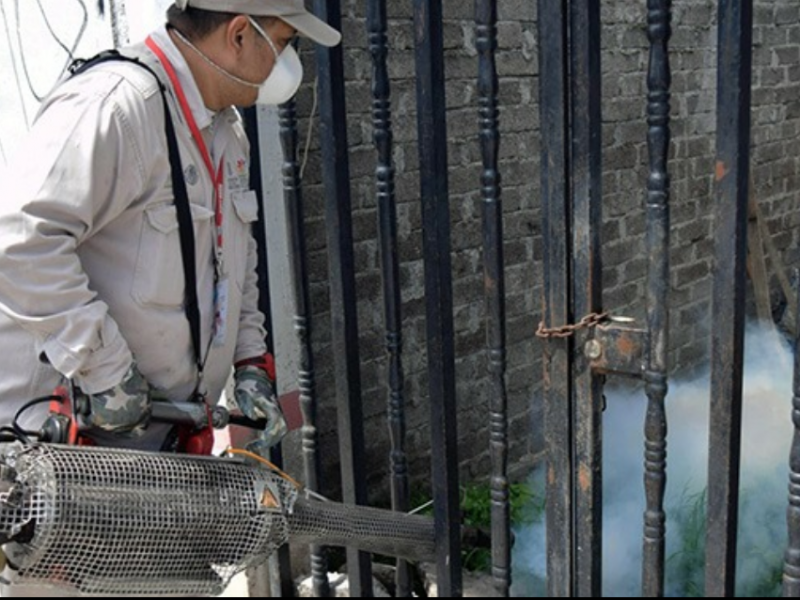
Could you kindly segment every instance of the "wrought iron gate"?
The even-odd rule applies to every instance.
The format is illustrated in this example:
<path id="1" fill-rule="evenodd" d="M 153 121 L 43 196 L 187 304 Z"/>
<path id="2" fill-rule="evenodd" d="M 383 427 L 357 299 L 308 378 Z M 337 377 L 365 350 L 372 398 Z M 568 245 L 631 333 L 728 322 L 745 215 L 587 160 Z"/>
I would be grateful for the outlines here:
<path id="1" fill-rule="evenodd" d="M 670 225 L 670 0 L 648 0 L 649 69 L 647 103 L 649 174 L 643 207 L 647 218 L 646 323 L 640 328 L 606 313 L 601 305 L 601 4 L 596 0 L 538 0 L 541 132 L 541 191 L 544 239 L 544 320 L 538 331 L 545 349 L 545 423 L 547 454 L 547 587 L 550 596 L 601 596 L 603 382 L 609 376 L 635 377 L 643 381 L 648 405 L 645 424 L 642 594 L 648 596 L 664 595 L 667 422 L 666 418 Z M 717 230 L 714 305 L 706 586 L 707 595 L 733 595 L 738 490 L 748 173 L 749 161 L 752 0 L 718 0 Z M 442 0 L 413 0 L 417 87 L 417 112 L 425 276 L 433 488 L 437 534 L 439 595 L 461 595 L 460 539 L 454 349 Z M 498 151 L 500 139 L 497 66 L 497 0 L 475 0 L 479 139 L 483 169 L 476 179 L 482 196 L 487 353 L 493 383 L 491 393 L 492 574 L 499 595 L 509 595 L 511 540 L 509 520 L 505 302 L 502 212 Z M 364 460 L 360 376 L 342 48 L 316 50 L 326 208 L 334 343 L 348 351 L 337 354 L 337 393 L 344 500 L 365 505 L 367 489 L 358 469 Z M 375 167 L 386 328 L 388 423 L 391 434 L 391 490 L 394 510 L 409 510 L 409 486 L 406 460 L 400 286 L 392 154 L 391 95 L 387 63 L 387 0 L 367 0 L 366 26 L 371 56 Z M 306 482 L 312 490 L 319 488 L 320 462 L 317 436 L 314 357 L 310 341 L 311 317 L 307 276 L 302 188 L 300 184 L 295 106 L 292 102 L 281 108 L 281 138 L 284 154 L 284 186 L 292 253 L 295 324 L 302 350 L 299 378 L 304 419 L 303 442 Z M 784 582 L 785 595 L 800 595 L 800 433 L 796 435 L 792 457 L 790 535 Z M 371 595 L 370 561 L 364 553 L 348 552 L 351 595 Z M 312 571 L 317 595 L 329 595 L 324 549 L 312 548 Z M 273 595 L 292 595 L 285 552 L 274 566 Z M 342 25 L 340 0 L 314 0 L 315 12 L 339 29 Z M 398 595 L 410 595 L 408 564 L 398 564 Z M 800 432 L 800 383 L 795 383 L 794 420 Z M 247 117 L 255 137 L 256 118 L 252 111 Z"/>

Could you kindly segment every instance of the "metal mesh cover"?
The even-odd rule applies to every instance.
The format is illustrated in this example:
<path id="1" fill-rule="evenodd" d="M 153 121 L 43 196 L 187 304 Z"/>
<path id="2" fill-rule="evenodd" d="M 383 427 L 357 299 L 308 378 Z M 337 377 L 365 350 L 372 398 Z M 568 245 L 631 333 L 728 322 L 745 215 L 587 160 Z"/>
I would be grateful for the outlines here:
<path id="1" fill-rule="evenodd" d="M 407 559 L 411 561 L 433 561 L 436 556 L 435 532 L 434 521 L 430 518 L 368 507 L 329 502 L 317 502 L 299 498 L 288 520 L 290 529 L 290 538 L 293 543 L 304 543 L 354 547 L 364 551 Z"/>
<path id="2" fill-rule="evenodd" d="M 9 561 L 18 568 L 20 583 L 72 587 L 84 594 L 122 594 L 215 595 L 221 593 L 237 572 L 260 563 L 288 539 L 287 517 L 297 497 L 297 490 L 288 482 L 268 470 L 231 460 L 118 450 L 45 445 L 27 446 L 11 445 L 0 459 L 16 471 L 15 484 L 9 493 L 0 494 L 0 532 L 33 531 L 29 542 L 6 544 Z"/>

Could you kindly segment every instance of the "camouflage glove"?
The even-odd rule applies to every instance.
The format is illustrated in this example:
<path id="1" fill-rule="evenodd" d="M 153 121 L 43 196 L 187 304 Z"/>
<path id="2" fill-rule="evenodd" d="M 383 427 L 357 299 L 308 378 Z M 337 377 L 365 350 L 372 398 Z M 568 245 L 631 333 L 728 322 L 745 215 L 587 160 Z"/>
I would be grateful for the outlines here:
<path id="1" fill-rule="evenodd" d="M 252 420 L 266 419 L 267 423 L 263 431 L 259 432 L 258 438 L 247 445 L 247 449 L 262 456 L 266 456 L 268 449 L 279 443 L 288 431 L 288 427 L 284 416 L 276 397 L 273 383 L 264 369 L 251 365 L 245 365 L 236 369 L 234 376 L 235 381 L 234 398 L 236 404 L 244 416 Z"/>
<path id="2" fill-rule="evenodd" d="M 133 437 L 139 437 L 146 429 L 151 413 L 151 403 L 149 393 L 149 385 L 134 362 L 119 384 L 112 388 L 99 393 L 86 395 L 88 402 L 89 414 L 85 418 L 86 424 L 114 434 L 126 434 Z"/>

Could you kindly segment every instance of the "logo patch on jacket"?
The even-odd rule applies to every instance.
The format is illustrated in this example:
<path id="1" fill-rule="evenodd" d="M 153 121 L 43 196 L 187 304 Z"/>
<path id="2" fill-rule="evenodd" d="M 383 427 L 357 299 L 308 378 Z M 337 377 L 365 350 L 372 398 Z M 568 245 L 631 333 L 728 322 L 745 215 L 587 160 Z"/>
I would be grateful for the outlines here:
<path id="1" fill-rule="evenodd" d="M 198 181 L 199 177 L 198 172 L 195 166 L 192 164 L 185 168 L 184 172 L 184 176 L 187 183 L 192 186 L 196 185 Z"/>

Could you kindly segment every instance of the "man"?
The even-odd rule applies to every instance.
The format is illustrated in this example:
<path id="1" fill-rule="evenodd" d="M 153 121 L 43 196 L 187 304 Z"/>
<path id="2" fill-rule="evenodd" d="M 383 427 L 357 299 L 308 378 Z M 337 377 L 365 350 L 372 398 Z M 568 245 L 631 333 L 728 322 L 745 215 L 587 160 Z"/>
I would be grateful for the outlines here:
<path id="1" fill-rule="evenodd" d="M 91 411 L 86 422 L 98 444 L 159 450 L 169 440 L 170 426 L 148 422 L 153 398 L 180 401 L 201 397 L 210 404 L 216 403 L 235 366 L 235 401 L 247 417 L 268 419 L 268 426 L 254 447 L 259 452 L 280 441 L 287 427 L 274 396 L 262 314 L 258 310 L 255 242 L 250 230 L 257 217 L 257 197 L 249 188 L 249 147 L 236 106 L 284 103 L 294 95 L 302 78 L 302 65 L 291 43 L 297 34 L 329 47 L 340 42 L 340 34 L 306 11 L 302 0 L 178 0 L 167 12 L 167 25 L 121 53 L 143 64 L 115 60 L 94 64 L 61 83 L 42 105 L 28 140 L 0 180 L 0 339 L 6 354 L 0 362 L 0 420 L 5 426 L 16 419 L 24 429 L 37 430 L 43 422 L 46 404 L 16 415 L 27 400 L 48 395 L 66 379 L 88 398 Z M 169 150 L 163 88 L 180 156 Z M 42 591 L 3 585 L 2 595 L 42 595 Z M 187 227 L 179 221 L 182 200 L 193 243 L 186 243 Z M 14 544 L 5 547 L 12 568 L 16 558 Z M 15 578 L 13 569 L 6 568 L 1 579 Z"/>
<path id="2" fill-rule="evenodd" d="M 273 392 L 262 314 L 257 309 L 256 248 L 250 230 L 257 217 L 257 197 L 249 188 L 249 147 L 236 106 L 284 103 L 294 95 L 302 78 L 302 65 L 291 43 L 297 34 L 329 47 L 340 42 L 340 34 L 305 10 L 302 0 L 178 0 L 167 12 L 167 25 L 153 32 L 146 41 L 122 51 L 150 68 L 115 59 L 92 66 L 61 83 L 42 105 L 27 142 L 2 178 L 3 201 L 0 205 L 0 339 L 6 352 L 0 364 L 0 420 L 7 425 L 26 400 L 46 395 L 67 378 L 89 401 L 92 415 L 86 418 L 98 443 L 158 450 L 165 442 L 169 426 L 149 422 L 153 397 L 177 401 L 201 396 L 216 404 L 235 364 L 235 402 L 248 417 L 268 419 L 269 424 L 258 445 L 259 450 L 278 442 L 287 429 Z M 178 216 L 179 191 L 175 189 L 160 84 L 164 86 L 176 135 L 194 240 L 193 260 L 184 258 L 187 246 Z M 47 405 L 19 414 L 21 426 L 33 431 L 41 425 Z M 199 326 L 192 327 L 191 290 L 196 291 Z"/>

